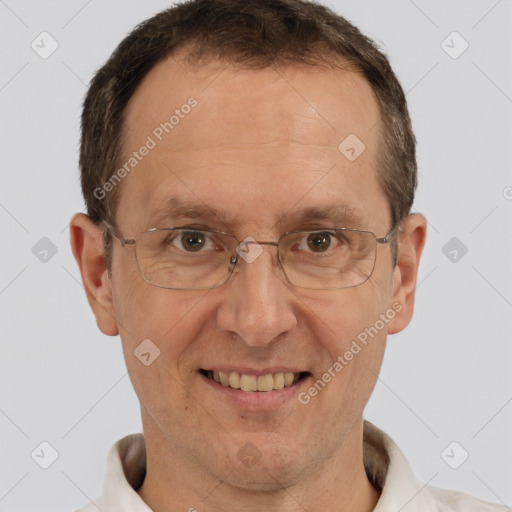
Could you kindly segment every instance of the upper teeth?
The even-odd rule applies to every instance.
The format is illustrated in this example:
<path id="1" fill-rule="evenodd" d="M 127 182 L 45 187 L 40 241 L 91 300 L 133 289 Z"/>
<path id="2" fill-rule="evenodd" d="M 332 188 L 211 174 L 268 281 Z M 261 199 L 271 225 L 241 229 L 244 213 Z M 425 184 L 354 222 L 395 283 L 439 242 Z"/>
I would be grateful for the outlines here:
<path id="1" fill-rule="evenodd" d="M 291 372 L 270 374 L 257 376 L 235 372 L 211 371 L 207 375 L 217 382 L 219 382 L 224 386 L 245 391 L 265 391 L 278 390 L 291 385 L 298 379 L 300 374 L 295 374 Z"/>

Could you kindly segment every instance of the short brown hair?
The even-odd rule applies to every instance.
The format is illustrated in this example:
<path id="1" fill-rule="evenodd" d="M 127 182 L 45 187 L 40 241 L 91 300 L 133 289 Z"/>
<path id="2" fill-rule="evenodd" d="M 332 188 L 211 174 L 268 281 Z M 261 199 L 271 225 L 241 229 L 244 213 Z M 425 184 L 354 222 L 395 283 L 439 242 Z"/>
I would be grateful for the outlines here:
<path id="1" fill-rule="evenodd" d="M 404 92 L 386 57 L 371 40 L 345 19 L 324 6 L 304 0 L 190 0 L 163 11 L 137 26 L 121 43 L 93 78 L 83 105 L 80 157 L 81 183 L 88 216 L 95 222 L 105 221 L 115 226 L 117 187 L 100 199 L 96 193 L 116 172 L 121 153 L 124 111 L 133 93 L 149 71 L 160 61 L 185 49 L 189 60 L 198 62 L 203 58 L 212 58 L 256 69 L 276 64 L 332 64 L 337 60 L 349 63 L 366 78 L 378 100 L 382 121 L 380 146 L 378 156 L 378 181 L 389 203 L 393 224 L 398 223 L 410 213 L 417 181 L 415 142 Z M 105 230 L 104 240 L 107 269 L 111 268 L 111 235 Z"/>

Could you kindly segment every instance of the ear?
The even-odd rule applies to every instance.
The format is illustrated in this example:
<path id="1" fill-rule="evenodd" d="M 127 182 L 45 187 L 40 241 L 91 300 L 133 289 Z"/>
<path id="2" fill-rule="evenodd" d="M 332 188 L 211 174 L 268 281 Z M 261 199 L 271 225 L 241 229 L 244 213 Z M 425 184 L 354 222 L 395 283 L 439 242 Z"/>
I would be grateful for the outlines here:
<path id="1" fill-rule="evenodd" d="M 401 229 L 399 232 L 397 262 L 393 275 L 393 293 L 392 304 L 397 304 L 394 308 L 397 314 L 389 324 L 388 334 L 394 334 L 404 329 L 409 323 L 412 317 L 414 309 L 415 292 L 417 280 L 417 276 L 420 259 L 426 240 L 427 223 L 425 217 L 420 214 L 416 213 L 408 216 L 402 223 Z M 402 306 L 399 311 L 398 304 Z"/>
<path id="2" fill-rule="evenodd" d="M 112 336 L 119 334 L 112 297 L 112 284 L 107 272 L 106 263 L 103 252 L 103 228 L 95 223 L 87 216 L 83 214 L 75 214 L 70 223 L 70 240 L 73 253 L 78 264 L 89 304 L 95 316 L 98 327 L 104 334 Z"/>

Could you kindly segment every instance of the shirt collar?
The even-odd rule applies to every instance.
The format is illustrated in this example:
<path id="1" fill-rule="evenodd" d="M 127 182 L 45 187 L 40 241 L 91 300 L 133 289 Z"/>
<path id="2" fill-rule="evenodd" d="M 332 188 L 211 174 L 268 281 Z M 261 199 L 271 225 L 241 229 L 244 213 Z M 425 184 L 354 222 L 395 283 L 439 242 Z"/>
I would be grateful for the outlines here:
<path id="1" fill-rule="evenodd" d="M 369 422 L 364 421 L 364 464 L 368 477 L 374 486 L 381 490 L 381 495 L 374 512 L 416 512 L 435 509 L 430 492 L 424 492 L 425 486 L 416 480 L 403 454 L 389 436 Z M 140 497 L 136 491 L 142 484 L 146 471 L 146 452 L 143 434 L 132 434 L 116 442 L 111 449 L 107 458 L 106 476 L 103 496 L 101 502 L 105 504 L 105 509 L 109 511 L 138 512 L 151 512 L 151 510 Z"/>
<path id="2" fill-rule="evenodd" d="M 104 487 L 104 495 L 105 507 L 107 511 L 141 512 L 152 512 L 136 491 L 142 485 L 146 472 L 146 449 L 143 434 L 131 434 L 121 439 L 113 445 L 107 457 L 107 463 Z"/>
<path id="3" fill-rule="evenodd" d="M 381 490 L 381 495 L 373 512 L 423 512 L 427 510 L 435 510 L 435 504 L 428 490 L 424 492 L 426 486 L 417 481 L 405 457 L 398 447 L 389 436 L 369 422 L 364 421 L 364 436 L 363 451 L 365 468 L 369 479 L 375 487 Z"/>

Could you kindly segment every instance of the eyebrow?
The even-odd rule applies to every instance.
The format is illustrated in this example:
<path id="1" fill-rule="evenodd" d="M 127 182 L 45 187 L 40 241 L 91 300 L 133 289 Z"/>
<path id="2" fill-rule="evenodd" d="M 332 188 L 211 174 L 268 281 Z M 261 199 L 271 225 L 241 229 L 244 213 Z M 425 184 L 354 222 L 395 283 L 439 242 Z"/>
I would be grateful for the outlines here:
<path id="1" fill-rule="evenodd" d="M 203 203 L 187 201 L 172 196 L 167 198 L 161 207 L 151 209 L 146 222 L 150 228 L 163 221 L 170 221 L 174 222 L 188 219 L 201 220 L 210 220 L 215 219 L 225 225 L 231 225 L 236 224 L 236 216 L 229 215 L 224 208 L 209 206 Z M 321 206 L 314 206 L 295 209 L 282 213 L 275 222 L 274 227 L 283 227 L 284 225 L 299 224 L 315 221 L 328 220 L 336 224 L 340 227 L 360 227 L 362 220 L 362 212 L 357 208 L 338 203 Z"/>

